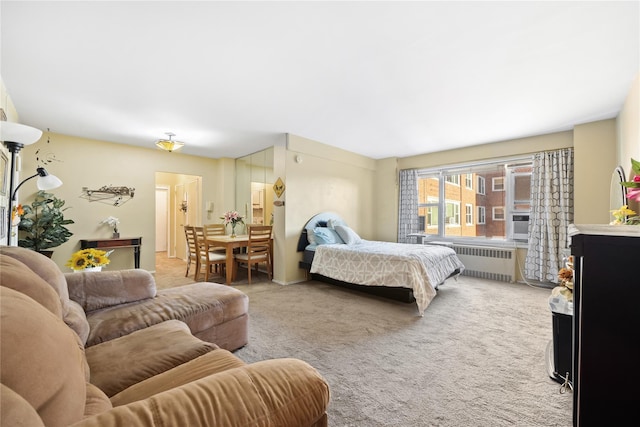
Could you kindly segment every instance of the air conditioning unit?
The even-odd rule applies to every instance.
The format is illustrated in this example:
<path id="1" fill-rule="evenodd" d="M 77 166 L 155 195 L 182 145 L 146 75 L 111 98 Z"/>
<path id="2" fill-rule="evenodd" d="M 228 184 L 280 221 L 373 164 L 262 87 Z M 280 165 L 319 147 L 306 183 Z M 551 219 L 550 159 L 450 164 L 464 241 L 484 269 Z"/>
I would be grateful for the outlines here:
<path id="1" fill-rule="evenodd" d="M 512 238 L 515 240 L 528 240 L 528 236 L 529 214 L 515 214 L 512 216 L 513 230 L 513 234 Z"/>

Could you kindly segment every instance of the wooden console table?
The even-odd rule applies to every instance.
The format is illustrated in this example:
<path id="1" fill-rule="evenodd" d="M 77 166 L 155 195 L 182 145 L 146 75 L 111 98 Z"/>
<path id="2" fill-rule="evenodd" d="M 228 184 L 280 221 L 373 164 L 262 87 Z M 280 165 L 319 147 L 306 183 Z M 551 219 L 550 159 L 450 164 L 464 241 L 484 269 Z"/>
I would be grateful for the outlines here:
<path id="1" fill-rule="evenodd" d="M 133 247 L 134 249 L 134 264 L 135 268 L 140 268 L 140 249 L 142 237 L 136 237 L 132 238 L 122 238 L 100 239 L 80 239 L 81 249 L 94 248 L 103 250 L 105 249 Z"/>

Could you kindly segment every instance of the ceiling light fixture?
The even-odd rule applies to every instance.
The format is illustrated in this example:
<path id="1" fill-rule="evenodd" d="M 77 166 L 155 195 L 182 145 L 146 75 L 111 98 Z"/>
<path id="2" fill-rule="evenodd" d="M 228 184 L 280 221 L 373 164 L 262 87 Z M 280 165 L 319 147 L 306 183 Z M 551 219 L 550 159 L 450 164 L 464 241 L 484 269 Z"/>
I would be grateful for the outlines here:
<path id="1" fill-rule="evenodd" d="M 161 139 L 155 142 L 157 147 L 166 151 L 173 152 L 171 151 L 177 150 L 183 147 L 185 143 L 178 141 L 172 140 L 172 137 L 176 135 L 170 132 L 166 132 L 168 133 L 164 133 L 170 138 L 166 139 Z"/>

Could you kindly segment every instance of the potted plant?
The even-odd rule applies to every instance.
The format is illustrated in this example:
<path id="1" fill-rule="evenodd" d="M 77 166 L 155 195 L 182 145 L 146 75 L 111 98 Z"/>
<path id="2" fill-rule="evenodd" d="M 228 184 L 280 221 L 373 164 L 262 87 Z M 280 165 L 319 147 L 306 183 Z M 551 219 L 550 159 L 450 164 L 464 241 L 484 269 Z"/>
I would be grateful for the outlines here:
<path id="1" fill-rule="evenodd" d="M 63 208 L 65 201 L 58 198 L 52 194 L 41 190 L 37 194 L 32 204 L 22 206 L 22 211 L 18 228 L 21 233 L 18 241 L 18 245 L 35 251 L 42 252 L 60 245 L 68 241 L 73 234 L 66 227 L 66 225 L 75 223 L 73 220 L 64 218 L 64 211 L 69 208 Z"/>

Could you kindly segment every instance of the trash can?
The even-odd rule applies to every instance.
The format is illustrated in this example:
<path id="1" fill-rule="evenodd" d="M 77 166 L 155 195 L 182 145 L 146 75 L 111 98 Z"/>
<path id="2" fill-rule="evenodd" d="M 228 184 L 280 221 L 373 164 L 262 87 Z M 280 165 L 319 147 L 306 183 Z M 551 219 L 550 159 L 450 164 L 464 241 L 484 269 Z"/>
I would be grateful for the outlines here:
<path id="1" fill-rule="evenodd" d="M 564 295 L 555 292 L 549 299 L 549 303 L 552 315 L 552 340 L 547 347 L 547 361 L 549 376 L 562 384 L 571 383 L 573 377 L 572 373 L 573 365 L 572 361 L 573 343 L 573 303 L 567 299 Z"/>

